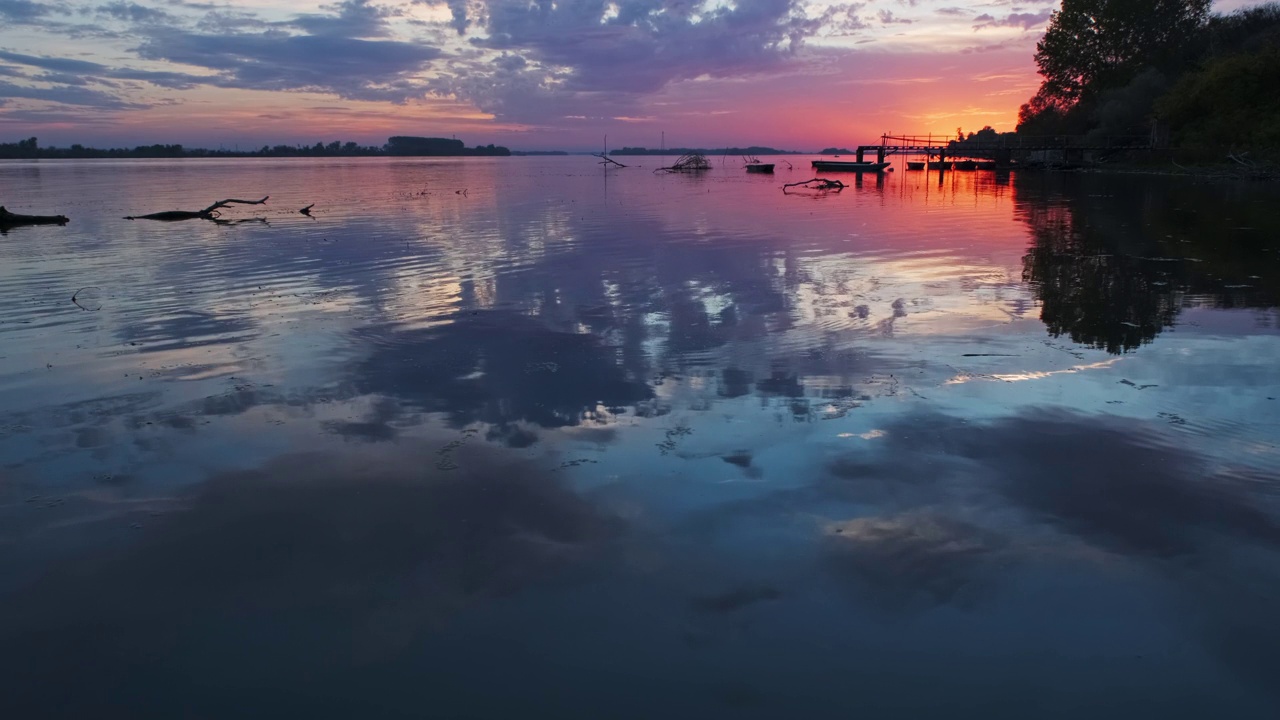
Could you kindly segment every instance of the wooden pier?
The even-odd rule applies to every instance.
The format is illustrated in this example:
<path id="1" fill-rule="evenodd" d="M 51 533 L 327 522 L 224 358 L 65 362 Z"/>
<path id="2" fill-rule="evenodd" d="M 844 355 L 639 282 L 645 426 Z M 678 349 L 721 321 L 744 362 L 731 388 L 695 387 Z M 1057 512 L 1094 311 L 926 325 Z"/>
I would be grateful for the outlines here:
<path id="1" fill-rule="evenodd" d="M 1124 151 L 1147 150 L 1154 148 L 1153 138 L 1148 136 L 1116 136 L 1104 138 L 1102 142 L 1082 136 L 999 136 L 992 138 L 951 139 L 934 135 L 898 135 L 884 134 L 877 145 L 858 145 L 856 151 L 856 160 L 863 163 L 869 153 L 874 153 L 876 162 L 885 162 L 891 155 L 923 157 L 929 162 L 944 163 L 956 158 L 993 161 L 1000 167 L 1009 167 L 1017 163 L 1026 163 L 1037 156 L 1060 155 L 1063 163 L 1081 163 L 1092 157 Z"/>

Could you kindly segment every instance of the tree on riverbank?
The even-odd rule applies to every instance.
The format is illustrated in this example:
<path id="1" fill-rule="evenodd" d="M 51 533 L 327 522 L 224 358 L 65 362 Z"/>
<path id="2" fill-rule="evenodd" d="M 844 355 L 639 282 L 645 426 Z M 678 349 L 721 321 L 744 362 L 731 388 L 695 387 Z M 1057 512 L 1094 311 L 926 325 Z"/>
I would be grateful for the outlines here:
<path id="1" fill-rule="evenodd" d="M 1271 4 L 1243 9 L 1228 16 L 1212 18 L 1207 29 L 1207 49 L 1201 66 L 1182 76 L 1172 90 L 1154 104 L 1156 115 L 1172 127 L 1175 142 L 1186 145 L 1211 145 L 1280 150 L 1280 89 L 1280 4 Z"/>
<path id="2" fill-rule="evenodd" d="M 1103 95 L 1125 88 L 1136 78 L 1154 69 L 1158 73 L 1178 72 L 1189 63 L 1189 52 L 1207 17 L 1210 0 L 1064 0 L 1061 8 L 1052 14 L 1046 33 L 1037 46 L 1035 60 L 1043 81 L 1037 93 L 1019 112 L 1019 129 L 1057 133 L 1083 134 L 1092 120 L 1091 114 L 1100 106 Z"/>
<path id="3" fill-rule="evenodd" d="M 1272 88 L 1280 86 L 1280 4 L 1270 3 L 1221 15 L 1209 14 L 1209 0 L 1064 0 L 1038 45 L 1035 57 L 1043 81 L 1035 96 L 1020 108 L 1018 133 L 1036 135 L 1145 135 L 1171 139 L 1175 145 L 1266 148 L 1280 141 L 1280 103 Z"/>

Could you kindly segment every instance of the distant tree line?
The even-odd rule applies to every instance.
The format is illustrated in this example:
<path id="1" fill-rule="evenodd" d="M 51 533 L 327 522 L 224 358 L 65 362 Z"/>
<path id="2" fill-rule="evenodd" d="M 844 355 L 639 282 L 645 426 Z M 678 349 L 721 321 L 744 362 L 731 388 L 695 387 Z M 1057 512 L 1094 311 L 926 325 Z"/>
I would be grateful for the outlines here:
<path id="1" fill-rule="evenodd" d="M 609 155 L 662 155 L 677 156 L 694 153 L 710 156 L 721 155 L 775 155 L 802 154 L 797 151 L 780 150 L 768 147 L 756 146 L 751 146 L 743 148 L 735 147 L 713 149 L 699 148 L 676 148 L 654 149 L 642 147 L 625 147 L 611 151 Z"/>
<path id="2" fill-rule="evenodd" d="M 39 146 L 37 138 L 33 137 L 13 143 L 0 143 L 0 159 L 84 159 L 107 158 L 190 158 L 213 157 L 318 157 L 393 156 L 506 156 L 511 154 L 509 149 L 491 144 L 468 149 L 460 140 L 455 139 L 396 136 L 380 147 L 362 146 L 354 142 L 333 141 L 327 144 L 318 142 L 313 145 L 275 145 L 247 151 L 216 149 L 186 148 L 179 144 L 159 144 L 129 148 L 97 149 L 75 144 L 65 148 Z"/>
<path id="3" fill-rule="evenodd" d="M 1038 92 L 1019 110 L 1019 135 L 1082 135 L 1100 139 L 1117 136 L 1147 135 L 1158 144 L 1187 147 L 1250 149 L 1280 158 L 1280 10 L 1280 4 L 1272 2 L 1223 14 L 1209 13 L 1210 0 L 1063 0 L 1037 47 L 1035 59 L 1043 80 Z"/>

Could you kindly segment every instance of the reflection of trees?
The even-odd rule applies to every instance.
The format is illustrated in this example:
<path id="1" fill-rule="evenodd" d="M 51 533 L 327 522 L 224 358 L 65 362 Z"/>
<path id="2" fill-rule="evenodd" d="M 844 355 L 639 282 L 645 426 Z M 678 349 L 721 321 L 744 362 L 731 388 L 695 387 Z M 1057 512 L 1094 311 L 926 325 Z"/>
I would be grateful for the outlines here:
<path id="1" fill-rule="evenodd" d="M 1032 284 L 1042 303 L 1041 319 L 1054 337 L 1067 335 L 1075 342 L 1118 353 L 1135 349 L 1150 341 L 1176 318 L 1180 306 L 1173 285 L 1150 262 L 1116 252 L 1105 243 L 1100 235 L 1080 226 L 1069 209 L 1063 208 L 1053 212 L 1031 212 L 1033 244 L 1024 258 L 1024 280 Z"/>
<path id="2" fill-rule="evenodd" d="M 1056 177 L 1019 178 L 1016 196 L 1020 215 L 1030 227 L 1032 244 L 1024 258 L 1024 280 L 1032 285 L 1042 304 L 1041 318 L 1053 336 L 1067 335 L 1075 342 L 1117 353 L 1133 350 L 1153 340 L 1163 329 L 1173 324 L 1182 308 L 1192 306 L 1227 307 L 1269 307 L 1276 303 L 1277 260 L 1263 242 L 1277 221 L 1257 211 L 1262 204 L 1224 188 L 1171 184 L 1166 179 L 1145 179 L 1140 183 L 1117 177 L 1062 178 Z M 1239 225 L 1233 230 L 1223 219 Z"/>

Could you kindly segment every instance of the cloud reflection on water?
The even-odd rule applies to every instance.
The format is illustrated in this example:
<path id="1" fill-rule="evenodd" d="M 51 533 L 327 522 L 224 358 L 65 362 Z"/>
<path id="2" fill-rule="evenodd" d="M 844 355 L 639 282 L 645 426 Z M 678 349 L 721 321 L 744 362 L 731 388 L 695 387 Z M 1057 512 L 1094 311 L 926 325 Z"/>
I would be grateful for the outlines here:
<path id="1" fill-rule="evenodd" d="M 596 558 L 624 525 L 533 465 L 490 459 L 480 452 L 468 454 L 462 468 L 453 472 L 433 471 L 434 449 L 419 448 L 281 457 L 258 469 L 210 477 L 186 502 L 188 508 L 141 520 L 146 526 L 129 541 L 111 540 L 68 560 L 50 562 L 30 586 L 0 599 L 0 636 L 4 639 L 0 662 L 8 689 L 0 704 L 13 718 L 113 711 L 175 713 L 194 697 L 209 700 L 205 673 L 216 672 L 214 683 L 245 691 L 267 677 L 284 677 L 286 695 L 323 678 L 342 683 L 343 672 L 393 659 L 420 646 L 418 636 L 471 605 L 547 581 Z M 24 552 L 40 554 L 41 547 L 19 545 Z M 95 532 L 116 539 L 108 526 Z"/>

